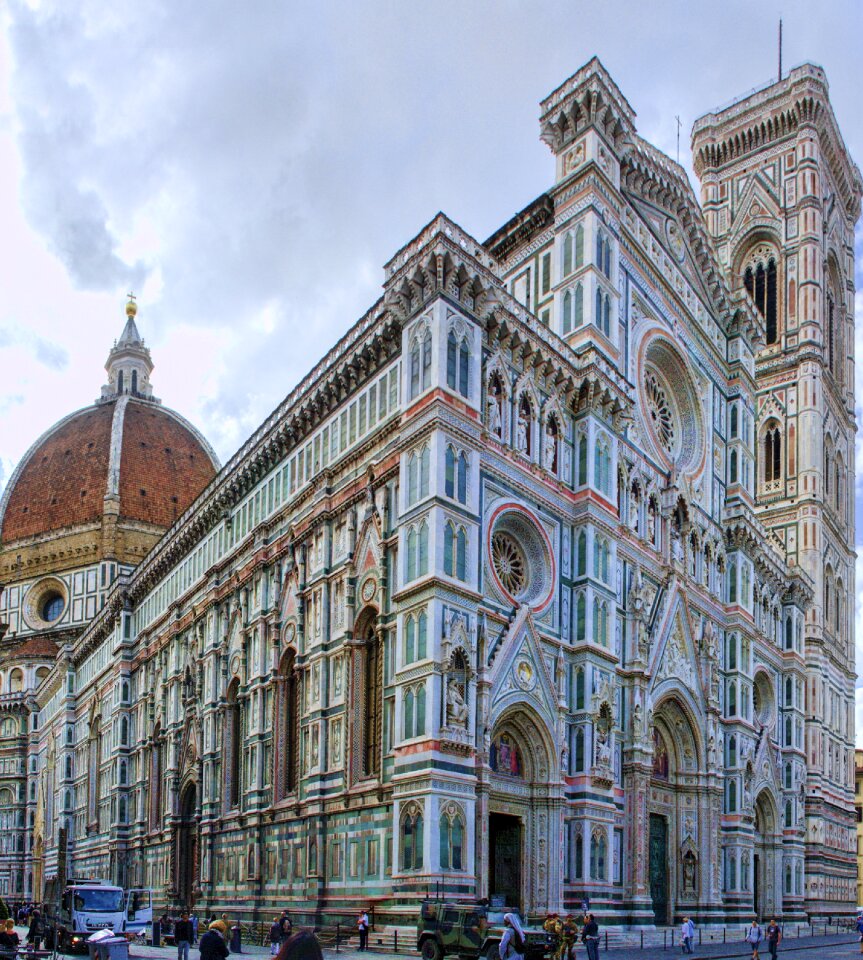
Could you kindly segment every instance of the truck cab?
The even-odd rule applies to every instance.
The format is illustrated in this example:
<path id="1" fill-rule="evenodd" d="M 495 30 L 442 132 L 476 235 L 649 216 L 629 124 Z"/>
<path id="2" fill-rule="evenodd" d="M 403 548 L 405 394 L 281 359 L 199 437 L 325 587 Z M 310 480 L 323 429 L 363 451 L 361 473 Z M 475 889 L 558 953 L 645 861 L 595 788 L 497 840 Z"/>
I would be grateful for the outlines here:
<path id="1" fill-rule="evenodd" d="M 127 896 L 123 888 L 92 879 L 73 880 L 63 886 L 52 880 L 46 881 L 45 896 L 45 912 L 48 923 L 55 932 L 55 942 L 58 949 L 65 952 L 86 952 L 86 939 L 98 930 L 110 930 L 116 934 L 124 933 L 127 928 Z"/>

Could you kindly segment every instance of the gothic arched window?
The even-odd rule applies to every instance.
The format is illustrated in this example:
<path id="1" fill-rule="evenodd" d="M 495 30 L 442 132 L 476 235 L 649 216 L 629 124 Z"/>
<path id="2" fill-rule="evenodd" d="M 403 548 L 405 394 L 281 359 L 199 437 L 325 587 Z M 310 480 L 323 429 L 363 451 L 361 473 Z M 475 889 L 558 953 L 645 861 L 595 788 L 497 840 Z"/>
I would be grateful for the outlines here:
<path id="1" fill-rule="evenodd" d="M 373 624 L 369 623 L 365 631 L 364 642 L 360 652 L 361 661 L 362 697 L 360 704 L 362 722 L 361 741 L 361 774 L 368 777 L 377 776 L 380 770 L 382 737 L 382 641 L 378 638 Z"/>
<path id="2" fill-rule="evenodd" d="M 411 871 L 423 869 L 423 815 L 417 808 L 410 806 L 401 817 L 402 871 Z"/>
<path id="3" fill-rule="evenodd" d="M 290 648 L 281 659 L 277 680 L 275 739 L 276 746 L 275 765 L 275 797 L 277 801 L 294 792 L 297 784 L 299 699 L 298 694 L 298 681 L 295 665 L 295 653 Z"/>
<path id="4" fill-rule="evenodd" d="M 239 808 L 241 791 L 240 786 L 242 763 L 242 725 L 241 706 L 238 699 L 239 689 L 239 680 L 235 678 L 229 685 L 226 698 L 225 717 L 224 763 L 227 809 Z"/>
<path id="5" fill-rule="evenodd" d="M 442 813 L 440 821 L 440 865 L 442 870 L 463 870 L 463 853 L 465 829 L 463 820 L 460 814 L 452 811 Z"/>
<path id="6" fill-rule="evenodd" d="M 765 260 L 763 256 L 759 257 L 755 263 L 747 267 L 744 273 L 744 285 L 748 293 L 753 300 L 756 308 L 765 321 L 766 331 L 766 343 L 769 345 L 777 342 L 778 336 L 777 311 L 777 270 L 775 258 L 771 255 Z"/>
<path id="7" fill-rule="evenodd" d="M 764 437 L 764 482 L 770 483 L 781 480 L 781 451 L 782 441 L 779 426 L 775 421 L 771 421 L 767 426 Z"/>

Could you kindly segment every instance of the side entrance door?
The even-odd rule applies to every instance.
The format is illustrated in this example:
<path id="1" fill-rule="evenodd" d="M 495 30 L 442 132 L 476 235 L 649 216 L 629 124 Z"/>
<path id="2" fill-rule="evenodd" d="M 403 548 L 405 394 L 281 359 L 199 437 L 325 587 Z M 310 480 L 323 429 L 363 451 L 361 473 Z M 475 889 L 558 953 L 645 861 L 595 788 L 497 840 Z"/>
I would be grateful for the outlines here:
<path id="1" fill-rule="evenodd" d="M 666 817 L 655 814 L 650 814 L 649 823 L 649 875 L 650 889 L 656 925 L 665 925 L 669 924 L 668 913 L 668 830 Z"/>

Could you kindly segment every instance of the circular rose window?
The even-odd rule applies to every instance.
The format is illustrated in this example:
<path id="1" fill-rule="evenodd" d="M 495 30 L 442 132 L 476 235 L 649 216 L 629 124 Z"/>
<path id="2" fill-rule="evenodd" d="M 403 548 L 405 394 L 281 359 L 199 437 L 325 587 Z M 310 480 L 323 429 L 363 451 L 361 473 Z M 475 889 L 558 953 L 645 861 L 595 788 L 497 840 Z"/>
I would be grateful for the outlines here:
<path id="1" fill-rule="evenodd" d="M 653 338 L 642 351 L 641 371 L 642 393 L 641 418 L 657 451 L 669 464 L 674 463 L 679 471 L 693 471 L 702 459 L 703 437 L 700 409 L 696 391 L 684 360 L 671 343 L 662 336 Z"/>
<path id="2" fill-rule="evenodd" d="M 493 579 L 508 600 L 516 604 L 527 604 L 538 609 L 545 608 L 552 598 L 554 587 L 554 562 L 550 541 L 538 521 L 523 507 L 514 504 L 499 507 L 494 513 L 489 524 L 488 557 Z"/>
<path id="3" fill-rule="evenodd" d="M 58 578 L 49 576 L 42 579 L 31 586 L 27 593 L 24 608 L 24 617 L 29 626 L 34 629 L 44 628 L 55 625 L 59 622 L 66 610 L 68 601 L 66 585 Z"/>

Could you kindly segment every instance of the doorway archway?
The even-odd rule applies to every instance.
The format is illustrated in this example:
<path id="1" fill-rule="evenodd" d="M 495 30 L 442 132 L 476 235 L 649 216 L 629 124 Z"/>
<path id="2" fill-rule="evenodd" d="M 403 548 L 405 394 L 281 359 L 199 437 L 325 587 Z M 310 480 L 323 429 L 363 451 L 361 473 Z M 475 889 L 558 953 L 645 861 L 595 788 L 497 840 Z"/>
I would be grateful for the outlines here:
<path id="1" fill-rule="evenodd" d="M 176 862 L 177 896 L 180 906 L 191 910 L 195 904 L 198 873 L 198 829 L 197 806 L 197 783 L 190 781 L 183 787 L 180 797 L 180 819 L 177 831 L 177 858 Z"/>
<path id="2" fill-rule="evenodd" d="M 488 847 L 488 872 L 484 882 L 489 898 L 531 914 L 560 910 L 562 891 L 557 852 L 561 828 L 560 781 L 559 763 L 554 762 L 553 741 L 544 723 L 530 706 L 519 704 L 504 713 L 495 724 L 489 747 L 490 789 L 487 821 L 479 826 Z"/>
<path id="3" fill-rule="evenodd" d="M 654 921 L 657 926 L 673 924 L 681 913 L 696 913 L 700 895 L 702 869 L 699 862 L 700 842 L 699 830 L 707 829 L 704 824 L 699 824 L 699 794 L 696 776 L 702 765 L 700 744 L 689 705 L 674 694 L 659 702 L 655 712 L 652 732 L 653 750 L 647 845 L 649 889 L 654 911 Z"/>
<path id="4" fill-rule="evenodd" d="M 757 916 L 769 917 L 781 913 L 782 908 L 781 865 L 777 850 L 781 840 L 778 831 L 778 814 L 774 800 L 767 789 L 762 789 L 755 801 L 754 810 L 753 905 Z"/>

